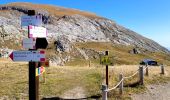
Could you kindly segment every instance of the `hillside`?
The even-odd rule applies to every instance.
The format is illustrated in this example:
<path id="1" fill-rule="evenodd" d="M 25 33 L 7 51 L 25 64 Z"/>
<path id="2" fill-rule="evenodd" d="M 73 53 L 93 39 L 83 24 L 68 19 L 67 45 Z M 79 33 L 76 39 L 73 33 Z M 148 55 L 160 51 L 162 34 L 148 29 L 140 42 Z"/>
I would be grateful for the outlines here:
<path id="1" fill-rule="evenodd" d="M 49 45 L 47 49 L 48 51 L 48 56 L 53 63 L 60 64 L 64 64 L 67 62 L 77 59 L 87 59 L 85 60 L 96 58 L 92 60 L 98 60 L 98 56 L 101 51 L 109 50 L 106 48 L 94 49 L 95 45 L 100 47 L 100 43 L 109 46 L 114 47 L 118 45 L 120 49 L 124 47 L 126 51 L 124 53 L 126 54 L 116 54 L 117 51 L 113 52 L 112 49 L 109 49 L 112 54 L 116 56 L 115 59 L 119 60 L 120 64 L 125 64 L 132 63 L 130 64 L 138 63 L 142 59 L 147 57 L 155 59 L 159 59 L 161 61 L 166 60 L 168 63 L 168 57 L 169 51 L 157 43 L 151 40 L 140 35 L 135 32 L 117 24 L 117 23 L 111 20 L 98 16 L 93 13 L 81 11 L 75 9 L 71 9 L 49 5 L 45 5 L 26 3 L 13 3 L 9 4 L 0 6 L 0 48 L 21 49 L 21 43 L 22 39 L 27 37 L 27 28 L 23 27 L 22 29 L 20 26 L 20 17 L 25 14 L 27 14 L 28 9 L 32 9 L 36 10 L 36 13 L 43 16 L 43 26 L 47 28 L 48 32 L 48 37 Z M 125 60 L 125 56 L 132 55 L 129 53 L 133 48 L 138 49 L 140 54 L 137 55 L 138 59 L 132 62 Z M 91 42 L 95 44 L 93 48 L 86 48 L 86 46 L 82 47 L 76 45 L 77 43 L 82 44 Z M 150 53 L 156 52 L 156 54 L 150 57 Z M 159 55 L 159 51 L 163 57 L 155 58 Z M 116 59 L 121 55 L 124 60 L 120 59 Z M 135 59 L 132 56 L 131 59 Z"/>

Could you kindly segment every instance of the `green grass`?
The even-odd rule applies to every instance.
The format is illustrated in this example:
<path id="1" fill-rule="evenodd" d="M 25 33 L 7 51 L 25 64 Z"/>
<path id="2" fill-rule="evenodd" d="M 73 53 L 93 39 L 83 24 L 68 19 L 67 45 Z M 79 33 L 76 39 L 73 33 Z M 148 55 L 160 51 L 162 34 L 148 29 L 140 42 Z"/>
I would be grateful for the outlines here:
<path id="1" fill-rule="evenodd" d="M 168 65 L 170 65 L 170 55 L 168 54 L 167 54 L 160 52 L 151 52 L 147 51 L 139 54 L 131 54 L 128 52 L 134 48 L 135 47 L 130 46 L 116 45 L 114 45 L 108 42 L 87 42 L 83 43 L 76 43 L 75 46 L 79 48 L 84 48 L 94 50 L 100 52 L 109 51 L 109 56 L 114 58 L 113 59 L 114 64 L 122 65 L 123 64 L 129 65 L 138 64 L 144 59 L 153 59 L 157 61 L 159 62 L 157 63 L 162 63 Z M 99 59 L 91 59 L 91 61 L 92 61 L 96 64 L 97 64 L 99 63 L 95 61 L 99 61 Z M 142 47 L 141 49 L 140 47 L 140 51 L 143 51 Z M 74 61 L 71 62 L 74 63 Z"/>

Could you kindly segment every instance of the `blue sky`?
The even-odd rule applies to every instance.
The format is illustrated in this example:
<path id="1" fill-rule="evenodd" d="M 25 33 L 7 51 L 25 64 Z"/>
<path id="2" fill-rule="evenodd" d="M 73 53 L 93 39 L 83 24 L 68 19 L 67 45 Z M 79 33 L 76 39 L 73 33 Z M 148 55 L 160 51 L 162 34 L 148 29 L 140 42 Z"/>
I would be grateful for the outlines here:
<path id="1" fill-rule="evenodd" d="M 170 48 L 170 0 L 0 0 L 0 4 L 4 4 L 12 2 L 28 2 L 46 4 L 56 5 L 65 7 L 69 8 L 73 8 L 80 9 L 80 10 L 93 12 L 100 16 L 102 16 L 111 19 L 115 21 L 119 24 L 124 26 L 142 35 L 151 39 L 168 48 Z"/>

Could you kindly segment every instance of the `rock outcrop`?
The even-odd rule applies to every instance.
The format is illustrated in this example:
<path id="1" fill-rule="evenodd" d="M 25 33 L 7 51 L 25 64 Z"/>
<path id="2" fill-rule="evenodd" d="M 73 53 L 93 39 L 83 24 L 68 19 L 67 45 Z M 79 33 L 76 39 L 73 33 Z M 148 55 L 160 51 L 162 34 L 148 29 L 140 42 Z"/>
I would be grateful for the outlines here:
<path id="1" fill-rule="evenodd" d="M 66 52 L 70 52 L 73 47 L 72 43 L 79 42 L 112 42 L 113 44 L 130 45 L 136 47 L 144 48 L 145 49 L 151 51 L 160 51 L 165 53 L 169 53 L 169 51 L 168 50 L 157 43 L 136 33 L 136 32 L 130 30 L 124 27 L 119 25 L 113 21 L 108 19 L 97 16 L 91 13 L 83 12 L 77 10 L 51 6 L 43 5 L 38 5 L 27 3 L 12 3 L 14 4 L 1 5 L 0 8 L 0 45 L 1 47 L 5 45 L 9 46 L 4 43 L 5 42 L 9 40 L 16 40 L 12 42 L 18 43 L 21 42 L 24 37 L 27 37 L 27 28 L 21 28 L 20 23 L 20 17 L 28 12 L 29 9 L 35 9 L 37 13 L 43 16 L 43 26 L 47 28 L 48 32 L 48 41 L 54 42 L 57 51 Z M 11 47 L 8 48 L 14 49 L 16 49 Z M 87 57 L 84 55 L 85 58 L 89 58 Z M 82 54 L 84 54 L 83 51 Z M 68 13 L 63 13 L 66 12 Z"/>

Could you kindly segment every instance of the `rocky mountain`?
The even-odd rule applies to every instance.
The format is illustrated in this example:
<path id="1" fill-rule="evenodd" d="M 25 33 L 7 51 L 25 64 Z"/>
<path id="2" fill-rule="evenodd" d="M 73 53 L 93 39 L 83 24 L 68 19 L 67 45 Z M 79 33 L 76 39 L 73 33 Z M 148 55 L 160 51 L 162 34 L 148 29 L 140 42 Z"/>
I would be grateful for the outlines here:
<path id="1" fill-rule="evenodd" d="M 70 52 L 75 49 L 74 44 L 74 43 L 81 42 L 110 42 L 110 43 L 119 45 L 132 46 L 154 52 L 160 52 L 169 53 L 169 51 L 168 50 L 152 40 L 149 39 L 140 35 L 135 32 L 117 24 L 117 23 L 111 20 L 101 17 L 98 16 L 93 13 L 86 12 L 77 10 L 75 9 L 71 9 L 60 7 L 49 5 L 45 5 L 26 3 L 10 3 L 12 4 L 1 5 L 0 8 L 0 48 L 19 49 L 21 48 L 21 43 L 22 39 L 27 37 L 27 28 L 23 27 L 21 29 L 20 22 L 21 24 L 20 19 L 22 15 L 27 14 L 28 10 L 32 9 L 36 10 L 36 14 L 42 15 L 43 21 L 43 26 L 47 28 L 48 32 L 48 39 L 49 43 L 56 45 L 56 50 L 60 52 Z M 81 49 L 76 49 L 80 54 L 81 55 L 88 59 Z"/>

